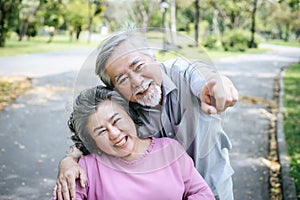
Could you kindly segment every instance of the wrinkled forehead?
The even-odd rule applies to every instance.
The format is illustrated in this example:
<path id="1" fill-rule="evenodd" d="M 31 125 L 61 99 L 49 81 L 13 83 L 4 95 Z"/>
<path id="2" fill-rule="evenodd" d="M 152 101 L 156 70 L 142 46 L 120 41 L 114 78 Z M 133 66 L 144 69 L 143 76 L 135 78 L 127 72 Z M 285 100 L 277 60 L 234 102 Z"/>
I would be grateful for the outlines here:
<path id="1" fill-rule="evenodd" d="M 104 100 L 98 103 L 98 105 L 96 107 L 95 112 L 90 116 L 97 117 L 97 115 L 101 116 L 101 117 L 105 115 L 106 114 L 108 113 L 106 111 L 104 114 L 103 110 L 107 109 L 108 110 L 112 110 L 113 104 L 113 102 L 111 100 L 107 99 L 105 100 Z"/>
<path id="2" fill-rule="evenodd" d="M 99 113 L 99 115 L 103 116 L 107 115 L 107 117 L 110 117 L 116 113 L 124 114 L 128 114 L 127 113 L 124 107 L 118 103 L 112 100 L 106 99 L 108 100 L 105 100 L 99 104 L 98 103 L 97 109 L 97 113 Z"/>
<path id="3" fill-rule="evenodd" d="M 121 109 L 120 108 L 120 106 L 116 103 L 109 99 L 107 99 L 103 101 L 97 105 L 97 112 L 101 114 L 99 115 L 105 115 L 108 113 L 103 111 L 105 110 L 109 111 L 113 111 L 117 108 Z"/>
<path id="4" fill-rule="evenodd" d="M 114 48 L 114 50 L 109 57 L 106 63 L 106 67 L 111 65 L 119 60 L 124 58 L 127 57 L 132 56 L 136 54 L 140 54 L 140 52 L 142 48 L 132 43 L 127 41 L 123 41 L 123 42 L 119 44 L 119 45 Z"/>
<path id="5" fill-rule="evenodd" d="M 120 73 L 126 73 L 137 61 L 138 60 L 144 60 L 146 56 L 147 57 L 150 58 L 149 56 L 142 52 L 141 53 L 141 49 L 135 48 L 132 44 L 128 43 L 123 43 L 118 46 L 110 56 L 107 61 L 105 65 L 105 70 L 106 72 L 110 77 L 113 80 L 114 76 Z"/>
<path id="6" fill-rule="evenodd" d="M 118 105 L 118 104 L 110 100 L 105 100 L 103 101 L 97 105 L 97 108 L 95 112 L 91 115 L 90 114 L 89 121 L 93 123 L 97 122 L 96 123 L 103 123 L 101 122 L 108 121 L 114 114 L 114 113 L 118 112 L 118 108 L 119 110 L 121 109 Z"/>

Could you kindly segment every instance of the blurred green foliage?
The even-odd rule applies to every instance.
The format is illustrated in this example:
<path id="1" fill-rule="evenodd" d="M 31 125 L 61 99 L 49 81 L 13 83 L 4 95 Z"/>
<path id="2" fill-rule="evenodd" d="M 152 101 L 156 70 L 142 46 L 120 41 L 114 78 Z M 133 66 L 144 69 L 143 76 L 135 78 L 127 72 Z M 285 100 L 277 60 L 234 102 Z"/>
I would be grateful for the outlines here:
<path id="1" fill-rule="evenodd" d="M 222 43 L 225 51 L 246 51 L 248 48 L 250 41 L 251 34 L 249 31 L 240 29 L 234 29 L 236 30 L 232 30 L 225 33 L 222 39 Z M 260 39 L 259 39 L 260 37 L 256 35 L 254 43 L 254 46 L 257 47 Z"/>
<path id="2" fill-rule="evenodd" d="M 81 39 L 77 41 L 70 41 L 68 35 L 64 33 L 63 33 L 56 35 L 56 36 L 51 43 L 48 43 L 49 37 L 47 36 L 37 36 L 21 42 L 16 38 L 18 37 L 13 34 L 10 39 L 6 41 L 6 47 L 4 48 L 0 48 L 0 57 L 14 56 L 19 55 L 29 54 L 33 53 L 50 52 L 63 50 L 81 48 L 95 48 L 99 45 L 100 41 L 96 41 L 88 42 L 87 39 Z"/>
<path id="3" fill-rule="evenodd" d="M 83 32 L 88 31 L 90 36 L 92 34 L 104 35 L 112 31 L 120 30 L 127 23 L 135 24 L 136 28 L 162 27 L 162 11 L 159 5 L 160 0 L 136 0 L 118 1 L 96 0 L 0 0 L 0 47 L 4 47 L 7 40 L 11 32 L 16 32 L 20 41 L 39 35 L 47 35 L 49 40 L 45 41 L 51 43 L 60 31 L 67 31 L 71 41 L 79 40 Z M 258 35 L 265 40 L 276 39 L 299 43 L 300 33 L 300 7 L 299 0 L 270 0 L 266 1 L 256 0 L 186 0 L 178 0 L 174 1 L 166 0 L 168 6 L 166 9 L 166 18 L 168 26 L 171 30 L 186 32 L 193 38 L 198 38 L 201 43 L 208 48 L 215 48 L 222 44 L 220 40 L 227 40 L 229 32 L 241 29 L 256 34 L 254 38 Z M 239 42 L 225 46 L 226 50 L 229 47 L 237 50 L 239 49 L 243 51 L 245 48 L 241 40 L 236 40 Z M 199 1 L 199 30 L 196 32 L 195 5 L 195 1 Z M 238 38 L 244 34 L 237 34 Z"/>

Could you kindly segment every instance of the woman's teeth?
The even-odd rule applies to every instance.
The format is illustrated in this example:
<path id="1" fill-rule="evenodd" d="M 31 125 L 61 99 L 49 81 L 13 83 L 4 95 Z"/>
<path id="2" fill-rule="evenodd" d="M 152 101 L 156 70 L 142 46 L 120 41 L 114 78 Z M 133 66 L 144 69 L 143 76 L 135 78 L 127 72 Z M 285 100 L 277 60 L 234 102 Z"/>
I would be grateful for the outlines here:
<path id="1" fill-rule="evenodd" d="M 119 143 L 114 144 L 115 147 L 120 147 L 126 143 L 126 137 L 123 138 L 123 139 L 118 142 Z"/>

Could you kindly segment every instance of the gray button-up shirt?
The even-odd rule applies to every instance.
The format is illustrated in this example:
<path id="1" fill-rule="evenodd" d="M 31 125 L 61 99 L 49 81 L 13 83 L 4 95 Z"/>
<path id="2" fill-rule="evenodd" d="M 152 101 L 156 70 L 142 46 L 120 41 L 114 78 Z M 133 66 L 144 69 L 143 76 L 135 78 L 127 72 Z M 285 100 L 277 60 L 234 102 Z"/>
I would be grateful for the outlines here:
<path id="1" fill-rule="evenodd" d="M 207 115 L 202 112 L 199 97 L 201 90 L 205 83 L 205 79 L 202 72 L 200 71 L 201 67 L 208 67 L 200 61 L 192 63 L 179 57 L 178 59 L 166 62 L 161 64 L 162 82 L 162 92 L 163 94 L 162 105 L 157 107 L 145 107 L 132 102 L 132 108 L 136 110 L 140 119 L 145 125 L 139 128 L 140 137 L 149 137 L 149 136 L 174 138 L 180 142 L 187 152 L 193 159 L 197 169 L 212 189 L 214 190 L 221 176 L 223 177 L 229 177 L 234 173 L 229 162 L 228 154 L 224 154 L 223 148 L 231 149 L 231 144 L 226 134 L 222 128 L 221 118 L 217 115 Z"/>

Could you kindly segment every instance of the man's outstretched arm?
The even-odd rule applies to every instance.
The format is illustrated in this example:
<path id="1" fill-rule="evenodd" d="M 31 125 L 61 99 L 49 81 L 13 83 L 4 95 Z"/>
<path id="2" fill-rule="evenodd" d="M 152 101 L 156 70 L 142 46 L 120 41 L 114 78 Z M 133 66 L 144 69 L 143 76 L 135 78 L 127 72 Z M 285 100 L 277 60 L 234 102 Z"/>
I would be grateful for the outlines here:
<path id="1" fill-rule="evenodd" d="M 64 200 L 66 200 L 75 199 L 76 193 L 76 182 L 75 184 L 76 179 L 80 179 L 80 181 L 81 187 L 85 187 L 86 181 L 87 181 L 87 177 L 85 172 L 78 163 L 80 157 L 83 155 L 81 151 L 74 146 L 73 146 L 67 156 L 60 162 L 59 167 L 58 175 L 57 177 L 56 184 L 53 191 L 53 199 Z"/>
<path id="2" fill-rule="evenodd" d="M 163 68 L 169 76 L 180 76 L 184 77 L 189 84 L 194 95 L 200 99 L 201 103 L 201 108 L 204 113 L 209 114 L 215 114 L 224 112 L 228 107 L 234 106 L 238 99 L 238 92 L 233 83 L 229 78 L 223 75 L 219 74 L 212 64 L 208 63 L 198 60 L 192 62 L 181 58 L 177 58 L 177 59 L 164 62 Z"/>
<path id="3" fill-rule="evenodd" d="M 221 75 L 216 75 L 216 76 L 207 81 L 205 85 L 204 85 L 200 94 L 201 105 L 202 111 L 208 114 L 214 114 L 221 113 L 226 110 L 226 108 L 230 107 L 235 105 L 235 104 L 238 100 L 239 96 L 238 92 L 231 80 L 225 76 Z"/>

